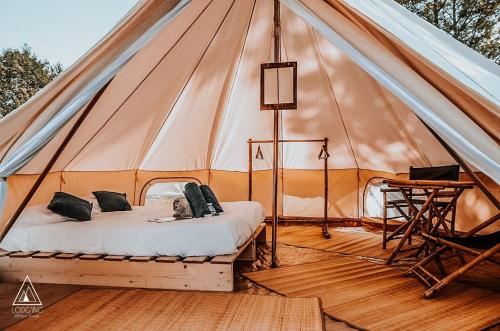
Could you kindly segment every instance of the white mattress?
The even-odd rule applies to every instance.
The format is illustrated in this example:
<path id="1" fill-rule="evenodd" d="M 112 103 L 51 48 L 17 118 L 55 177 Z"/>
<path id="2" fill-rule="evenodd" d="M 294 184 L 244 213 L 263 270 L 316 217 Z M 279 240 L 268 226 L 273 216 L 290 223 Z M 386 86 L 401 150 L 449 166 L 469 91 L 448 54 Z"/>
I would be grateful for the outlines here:
<path id="1" fill-rule="evenodd" d="M 221 203 L 225 212 L 218 216 L 176 221 L 167 223 L 155 223 L 148 220 L 170 216 L 172 212 L 165 208 L 141 207 L 134 206 L 132 211 L 100 213 L 94 214 L 90 222 L 61 221 L 60 216 L 56 221 L 45 218 L 43 222 L 38 221 L 34 224 L 25 220 L 14 226 L 0 245 L 0 248 L 10 251 L 52 251 L 74 253 L 145 256 L 165 255 L 170 256 L 210 256 L 235 253 L 238 247 L 244 243 L 253 233 L 260 223 L 264 221 L 264 208 L 257 202 L 244 201 Z"/>

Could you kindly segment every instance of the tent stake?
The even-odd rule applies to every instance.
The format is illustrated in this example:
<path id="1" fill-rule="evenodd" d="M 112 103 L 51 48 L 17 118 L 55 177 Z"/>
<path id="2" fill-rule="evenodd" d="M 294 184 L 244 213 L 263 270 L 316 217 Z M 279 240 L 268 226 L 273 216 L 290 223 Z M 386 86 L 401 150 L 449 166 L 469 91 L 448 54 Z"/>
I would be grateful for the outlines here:
<path id="1" fill-rule="evenodd" d="M 47 164 L 38 178 L 13 215 L 0 235 L 0 242 L 3 240 L 13 225 L 32 198 L 46 177 L 53 166 L 68 144 L 91 110 L 104 92 L 111 81 L 104 85 L 101 89 L 91 100 L 86 107 L 65 138 Z"/>
<path id="2" fill-rule="evenodd" d="M 421 121 L 439 142 L 447 151 L 453 158 L 465 171 L 471 179 L 480 189 L 486 196 L 495 206 L 500 211 L 500 205 L 499 201 L 491 192 L 476 174 L 472 170 L 469 166 L 450 146 L 430 127 L 426 123 L 420 119 Z"/>

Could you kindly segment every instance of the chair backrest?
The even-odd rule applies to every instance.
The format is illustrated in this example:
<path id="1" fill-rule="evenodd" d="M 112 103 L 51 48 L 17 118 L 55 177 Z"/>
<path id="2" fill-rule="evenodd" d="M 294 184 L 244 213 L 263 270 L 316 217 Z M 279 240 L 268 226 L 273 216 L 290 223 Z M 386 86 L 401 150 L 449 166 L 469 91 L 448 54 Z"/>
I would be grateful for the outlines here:
<path id="1" fill-rule="evenodd" d="M 450 180 L 455 181 L 459 180 L 459 175 L 460 165 L 450 165 L 448 166 L 426 167 L 418 168 L 414 167 L 410 167 L 409 178 L 411 180 Z"/>

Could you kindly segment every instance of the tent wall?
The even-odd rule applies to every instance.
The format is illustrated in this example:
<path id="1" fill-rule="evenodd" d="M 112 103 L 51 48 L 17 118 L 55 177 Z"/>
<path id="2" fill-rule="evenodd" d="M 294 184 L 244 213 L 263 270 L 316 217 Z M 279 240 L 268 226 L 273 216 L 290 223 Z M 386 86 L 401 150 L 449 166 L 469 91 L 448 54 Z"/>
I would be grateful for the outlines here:
<path id="1" fill-rule="evenodd" d="M 160 177 L 193 177 L 211 186 L 222 201 L 239 201 L 248 199 L 248 172 L 211 170 L 186 171 L 174 172 L 138 171 L 104 172 L 57 172 L 49 174 L 29 205 L 48 204 L 54 192 L 63 191 L 83 197 L 91 196 L 91 192 L 97 190 L 109 190 L 126 193 L 129 200 L 136 205 L 140 204 L 140 192 L 149 180 Z M 284 169 L 280 171 L 279 210 L 280 215 L 291 216 L 323 216 L 323 170 L 313 170 Z M 356 218 L 363 215 L 363 192 L 368 181 L 373 177 L 396 178 L 404 178 L 408 175 L 360 169 L 343 169 L 339 170 L 329 170 L 329 203 L 328 216 L 336 218 Z M 459 201 L 457 217 L 457 230 L 466 230 L 495 214 L 496 209 L 477 188 L 465 192 Z M 15 175 L 8 178 L 8 196 L 2 219 L 2 226 L 6 223 L 39 175 Z M 261 202 L 265 208 L 269 217 L 271 213 L 272 179 L 272 170 L 261 170 L 253 173 L 253 200 Z M 486 176 L 479 174 L 496 196 L 500 197 L 499 186 Z M 463 179 L 467 179 L 466 175 L 462 173 Z"/>

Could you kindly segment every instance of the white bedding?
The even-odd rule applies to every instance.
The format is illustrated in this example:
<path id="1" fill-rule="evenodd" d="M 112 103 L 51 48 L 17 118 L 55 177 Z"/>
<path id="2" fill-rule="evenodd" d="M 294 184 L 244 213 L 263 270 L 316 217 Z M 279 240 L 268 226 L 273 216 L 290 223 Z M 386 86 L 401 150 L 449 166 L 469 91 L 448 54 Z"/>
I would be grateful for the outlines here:
<path id="1" fill-rule="evenodd" d="M 142 207 L 134 206 L 132 211 L 104 213 L 93 213 L 91 222 L 62 221 L 60 217 L 56 220 L 45 217 L 43 223 L 38 220 L 24 219 L 13 227 L 0 245 L 0 248 L 10 251 L 53 251 L 75 253 L 121 255 L 148 256 L 162 255 L 173 256 L 210 256 L 235 253 L 238 246 L 242 245 L 253 233 L 260 223 L 264 221 L 264 209 L 258 202 L 243 201 L 222 203 L 224 213 L 215 217 L 208 217 L 163 223 L 150 222 L 150 220 L 171 216 L 172 212 L 164 208 Z"/>

